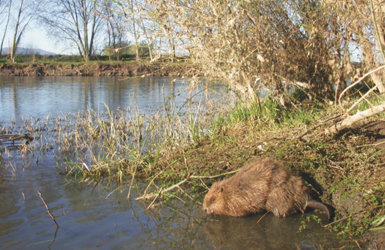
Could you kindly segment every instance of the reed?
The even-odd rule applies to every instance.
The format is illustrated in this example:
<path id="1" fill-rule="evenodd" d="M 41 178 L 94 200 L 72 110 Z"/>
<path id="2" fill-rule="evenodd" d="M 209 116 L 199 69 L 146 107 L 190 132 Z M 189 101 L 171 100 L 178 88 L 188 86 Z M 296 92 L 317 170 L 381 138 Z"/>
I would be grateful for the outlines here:
<path id="1" fill-rule="evenodd" d="M 103 110 L 87 110 L 76 113 L 62 114 L 56 117 L 47 117 L 43 119 L 26 118 L 19 122 L 0 127 L 1 134 L 24 133 L 28 132 L 34 136 L 35 140 L 28 145 L 21 143 L 16 148 L 12 149 L 5 147 L 4 152 L 9 154 L 2 160 L 15 163 L 20 160 L 32 163 L 38 163 L 39 159 L 47 153 L 56 158 L 58 171 L 63 174 L 90 181 L 99 182 L 104 179 L 120 183 L 125 182 L 133 176 L 152 178 L 157 171 L 154 166 L 158 165 L 159 158 L 174 152 L 176 148 L 187 148 L 198 143 L 200 139 L 204 134 L 204 130 L 217 114 L 220 107 L 220 101 L 205 100 L 204 89 L 200 91 L 190 91 L 185 103 L 181 106 L 176 107 L 174 100 L 179 93 L 168 97 L 164 96 L 164 107 L 157 112 L 150 114 L 143 114 L 136 108 L 111 110 L 106 104 Z M 198 92 L 203 98 L 196 98 Z"/>

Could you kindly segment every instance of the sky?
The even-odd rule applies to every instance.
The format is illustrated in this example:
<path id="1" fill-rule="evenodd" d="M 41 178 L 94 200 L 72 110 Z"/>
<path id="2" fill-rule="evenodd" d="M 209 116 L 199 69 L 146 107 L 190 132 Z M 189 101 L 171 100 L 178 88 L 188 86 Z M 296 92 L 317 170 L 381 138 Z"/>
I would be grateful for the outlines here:
<path id="1" fill-rule="evenodd" d="M 40 49 L 58 54 L 73 54 L 77 52 L 72 50 L 71 48 L 70 50 L 68 45 L 66 46 L 64 42 L 57 41 L 51 37 L 49 37 L 47 33 L 44 29 L 37 26 L 33 27 L 34 26 L 30 26 L 28 30 L 22 39 L 20 47 L 38 49 Z"/>
<path id="2" fill-rule="evenodd" d="M 37 25 L 31 25 L 27 27 L 27 28 L 21 39 L 19 47 L 30 49 L 40 49 L 58 54 L 75 54 L 78 52 L 72 48 L 73 46 L 68 45 L 65 41 L 58 41 L 49 36 L 45 30 Z M 11 47 L 13 33 L 11 28 L 7 33 L 7 35 L 4 41 L 3 48 Z M 3 34 L 3 30 L 0 28 L 0 34 Z"/>

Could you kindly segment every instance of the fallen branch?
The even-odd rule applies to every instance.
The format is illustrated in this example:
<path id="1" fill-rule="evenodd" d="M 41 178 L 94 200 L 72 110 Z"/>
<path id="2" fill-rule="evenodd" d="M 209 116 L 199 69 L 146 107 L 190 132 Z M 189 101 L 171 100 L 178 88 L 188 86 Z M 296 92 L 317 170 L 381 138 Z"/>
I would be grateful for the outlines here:
<path id="1" fill-rule="evenodd" d="M 358 111 L 355 115 L 349 116 L 340 122 L 339 122 L 335 124 L 331 127 L 325 130 L 325 134 L 335 134 L 344 129 L 350 127 L 355 123 L 368 117 L 381 113 L 385 111 L 385 102 L 380 105 L 372 107 L 363 111 Z"/>
<path id="2" fill-rule="evenodd" d="M 358 100 L 345 112 L 347 115 L 360 103 L 367 97 L 376 89 L 378 88 L 376 87 L 374 87 L 368 91 Z"/>
<path id="3" fill-rule="evenodd" d="M 55 224 L 58 229 L 59 227 L 59 226 L 55 219 L 55 218 L 50 211 L 40 192 L 39 190 L 38 193 L 38 194 L 45 207 L 48 214 L 51 218 L 52 220 Z"/>
<path id="4" fill-rule="evenodd" d="M 228 175 L 233 174 L 239 171 L 239 169 L 235 170 L 221 174 L 216 175 L 212 176 L 195 176 L 193 175 L 188 178 L 193 179 L 213 179 Z"/>
<path id="5" fill-rule="evenodd" d="M 34 138 L 32 135 L 28 134 L 3 134 L 1 135 L 0 136 L 0 143 L 10 141 L 14 142 L 15 141 L 26 139 L 28 143 L 35 139 Z"/>
<path id="6" fill-rule="evenodd" d="M 129 200 L 131 193 L 131 191 L 134 180 L 137 169 L 137 165 L 135 165 L 135 167 L 134 171 L 132 175 L 131 181 L 128 192 L 126 199 Z"/>
<path id="7" fill-rule="evenodd" d="M 199 180 L 206 179 L 212 179 L 228 175 L 238 172 L 240 170 L 235 170 L 226 173 L 213 176 L 197 176 L 193 175 L 189 176 L 183 180 L 165 189 L 160 189 L 160 191 L 156 193 L 155 192 L 147 194 L 145 194 L 135 199 L 136 200 L 147 200 L 154 199 L 152 203 L 159 197 L 164 193 L 169 192 L 179 187 L 186 182 L 191 179 L 201 179 Z M 155 200 L 154 198 L 155 196 Z"/>
<path id="8" fill-rule="evenodd" d="M 162 195 L 163 193 L 168 192 L 178 187 L 184 183 L 189 179 L 187 178 L 178 183 L 166 189 L 160 189 L 160 190 L 157 194 L 153 193 L 147 194 L 137 198 L 135 200 L 149 199 L 153 199 L 155 196 L 156 198 Z"/>
<path id="9" fill-rule="evenodd" d="M 340 118 L 341 116 L 342 115 L 338 114 L 334 116 L 324 120 L 320 122 L 316 125 L 308 129 L 304 132 L 295 138 L 296 139 L 302 140 L 304 136 L 320 127 L 325 125 L 325 124 L 329 122 Z"/>
<path id="10" fill-rule="evenodd" d="M 162 193 L 162 188 L 160 188 L 160 190 L 158 194 L 157 194 L 153 200 L 146 209 L 147 210 L 151 208 L 155 202 L 160 196 Z"/>

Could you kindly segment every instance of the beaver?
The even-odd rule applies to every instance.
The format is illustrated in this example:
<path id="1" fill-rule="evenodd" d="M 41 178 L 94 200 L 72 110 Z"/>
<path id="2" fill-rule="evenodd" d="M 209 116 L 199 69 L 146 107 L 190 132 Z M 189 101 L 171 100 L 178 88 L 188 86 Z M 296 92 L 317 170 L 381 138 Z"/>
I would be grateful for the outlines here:
<path id="1" fill-rule="evenodd" d="M 233 176 L 227 179 L 214 183 L 204 198 L 203 207 L 204 211 L 208 214 L 212 214 L 239 217 L 264 211 L 272 212 L 276 217 L 284 217 L 299 212 L 303 213 L 307 207 L 315 208 L 325 211 L 330 221 L 330 212 L 326 205 L 312 199 L 307 188 L 300 177 L 293 175 L 289 169 L 283 167 L 275 161 L 268 159 L 249 162 L 243 167 Z"/>

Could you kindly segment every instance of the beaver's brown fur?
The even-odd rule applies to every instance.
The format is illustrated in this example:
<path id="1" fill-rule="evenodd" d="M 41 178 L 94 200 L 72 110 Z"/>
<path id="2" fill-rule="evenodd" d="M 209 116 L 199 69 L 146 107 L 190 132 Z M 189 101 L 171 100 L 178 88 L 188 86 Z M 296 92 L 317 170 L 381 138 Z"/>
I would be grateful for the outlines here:
<path id="1" fill-rule="evenodd" d="M 206 213 L 219 215 L 234 216 L 238 217 L 263 211 L 268 211 L 279 217 L 285 217 L 299 211 L 303 213 L 306 207 L 318 208 L 326 212 L 330 219 L 330 214 L 328 208 L 322 203 L 312 200 L 306 187 L 300 177 L 293 175 L 289 169 L 283 167 L 276 162 L 268 159 L 269 160 L 255 161 L 251 162 L 240 169 L 238 173 L 229 178 L 213 184 L 209 191 L 204 198 L 203 208 Z"/>

